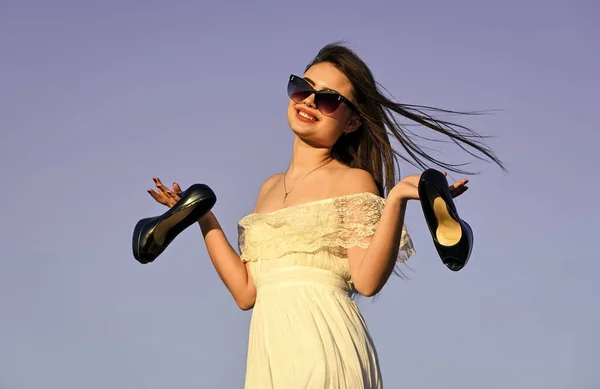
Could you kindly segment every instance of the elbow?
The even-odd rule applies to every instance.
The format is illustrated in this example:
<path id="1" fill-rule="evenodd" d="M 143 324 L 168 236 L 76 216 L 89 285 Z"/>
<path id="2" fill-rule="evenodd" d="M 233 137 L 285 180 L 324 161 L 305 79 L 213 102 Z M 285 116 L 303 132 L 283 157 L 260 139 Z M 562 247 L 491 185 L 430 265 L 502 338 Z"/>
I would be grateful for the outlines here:
<path id="1" fill-rule="evenodd" d="M 247 311 L 253 308 L 254 306 L 254 302 L 244 301 L 236 301 L 237 304 L 239 308 L 243 311 Z"/>
<path id="2" fill-rule="evenodd" d="M 381 286 L 374 283 L 362 284 L 356 284 L 355 282 L 355 288 L 357 292 L 366 297 L 372 297 L 376 295 L 382 288 Z"/>
<path id="3" fill-rule="evenodd" d="M 361 290 L 357 289 L 358 292 L 362 295 L 366 297 L 371 297 L 375 296 L 378 293 L 380 289 L 378 288 L 372 288 L 368 289 L 365 289 Z"/>
<path id="4" fill-rule="evenodd" d="M 239 296 L 234 296 L 234 299 L 238 307 L 243 311 L 247 311 L 253 308 L 255 304 L 256 298 L 256 294 L 254 293 L 249 293 L 249 292 L 243 294 Z"/>

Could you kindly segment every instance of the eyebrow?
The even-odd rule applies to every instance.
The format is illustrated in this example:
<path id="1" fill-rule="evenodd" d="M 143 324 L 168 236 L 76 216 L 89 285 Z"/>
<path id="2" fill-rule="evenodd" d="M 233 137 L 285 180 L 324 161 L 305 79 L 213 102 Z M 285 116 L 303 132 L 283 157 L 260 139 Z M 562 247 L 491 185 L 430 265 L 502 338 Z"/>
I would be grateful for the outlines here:
<path id="1" fill-rule="evenodd" d="M 315 87 L 316 85 L 316 83 L 311 79 L 307 77 L 303 77 L 303 79 L 307 81 L 311 86 Z M 341 93 L 333 89 L 329 88 L 323 88 L 322 90 L 326 91 L 330 91 L 335 92 L 339 94 L 341 94 Z"/>

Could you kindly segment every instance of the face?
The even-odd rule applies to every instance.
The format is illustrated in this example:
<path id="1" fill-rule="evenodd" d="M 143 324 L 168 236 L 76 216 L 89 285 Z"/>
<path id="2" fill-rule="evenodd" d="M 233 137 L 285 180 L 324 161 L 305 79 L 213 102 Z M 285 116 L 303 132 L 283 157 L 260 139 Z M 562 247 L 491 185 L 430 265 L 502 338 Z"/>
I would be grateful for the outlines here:
<path id="1" fill-rule="evenodd" d="M 346 103 L 341 102 L 335 111 L 328 113 L 324 113 L 318 110 L 315 101 L 315 94 L 313 93 L 301 101 L 290 100 L 287 114 L 289 124 L 292 130 L 298 137 L 319 147 L 332 147 L 340 136 L 356 130 L 360 124 L 359 116 Z M 309 83 L 312 88 L 319 91 L 323 90 L 336 92 L 352 102 L 354 98 L 352 85 L 346 76 L 329 63 L 319 63 L 309 68 L 302 77 Z"/>

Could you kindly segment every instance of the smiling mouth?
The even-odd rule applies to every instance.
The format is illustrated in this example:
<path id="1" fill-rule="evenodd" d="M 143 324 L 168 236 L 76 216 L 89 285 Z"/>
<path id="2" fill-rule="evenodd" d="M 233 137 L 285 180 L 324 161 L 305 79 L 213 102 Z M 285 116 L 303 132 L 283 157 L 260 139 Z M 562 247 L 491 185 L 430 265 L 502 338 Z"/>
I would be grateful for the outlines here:
<path id="1" fill-rule="evenodd" d="M 316 121 L 317 119 L 309 114 L 303 111 L 299 110 L 297 110 L 297 114 L 303 118 L 312 121 Z"/>

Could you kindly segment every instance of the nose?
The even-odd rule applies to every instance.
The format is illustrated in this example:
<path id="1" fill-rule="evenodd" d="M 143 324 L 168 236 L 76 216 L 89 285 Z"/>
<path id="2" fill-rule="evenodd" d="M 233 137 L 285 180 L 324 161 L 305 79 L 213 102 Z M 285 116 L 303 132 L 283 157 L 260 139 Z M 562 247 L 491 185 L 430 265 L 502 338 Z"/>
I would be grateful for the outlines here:
<path id="1" fill-rule="evenodd" d="M 313 93 L 311 93 L 307 98 L 303 100 L 303 103 L 308 106 L 312 108 L 316 108 L 316 106 L 314 100 L 315 94 Z"/>

